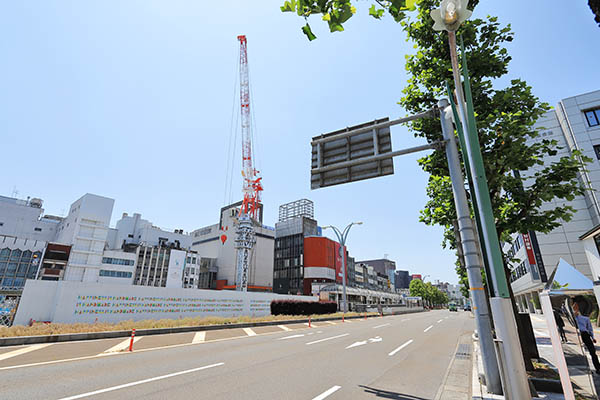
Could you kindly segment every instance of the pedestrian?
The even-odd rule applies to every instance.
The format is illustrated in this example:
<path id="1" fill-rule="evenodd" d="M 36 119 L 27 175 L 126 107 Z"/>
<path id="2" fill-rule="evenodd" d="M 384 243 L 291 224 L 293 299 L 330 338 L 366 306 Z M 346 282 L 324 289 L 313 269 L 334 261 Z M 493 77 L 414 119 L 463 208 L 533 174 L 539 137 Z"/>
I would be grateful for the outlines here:
<path id="1" fill-rule="evenodd" d="M 596 370 L 596 373 L 600 374 L 600 363 L 596 354 L 596 351 L 594 343 L 596 343 L 594 336 L 593 328 L 590 320 L 588 317 L 583 315 L 580 311 L 580 307 L 585 307 L 585 302 L 583 305 L 579 302 L 574 304 L 573 308 L 575 315 L 575 319 L 583 341 L 591 356 L 593 364 Z"/>
<path id="2" fill-rule="evenodd" d="M 555 309 L 553 309 L 554 315 L 558 329 L 559 332 L 561 337 L 561 341 L 564 343 L 567 343 L 567 339 L 564 328 L 565 324 L 560 314 L 559 310 Z"/>

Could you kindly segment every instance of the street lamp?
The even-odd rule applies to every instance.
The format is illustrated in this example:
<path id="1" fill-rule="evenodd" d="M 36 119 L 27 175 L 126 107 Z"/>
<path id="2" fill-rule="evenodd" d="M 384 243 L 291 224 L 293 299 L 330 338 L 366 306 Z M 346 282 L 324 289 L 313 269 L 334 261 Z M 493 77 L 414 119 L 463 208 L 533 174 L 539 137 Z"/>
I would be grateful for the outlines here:
<path id="1" fill-rule="evenodd" d="M 504 394 L 508 397 L 516 399 L 532 399 L 527 378 L 515 319 L 509 294 L 508 283 L 504 274 L 504 266 L 498 240 L 481 151 L 472 103 L 468 73 L 466 66 L 466 57 L 463 50 L 463 62 L 465 85 L 469 102 L 466 109 L 462 82 L 460 76 L 456 44 L 456 29 L 473 13 L 467 9 L 468 0 L 443 0 L 439 9 L 432 10 L 430 14 L 435 23 L 433 29 L 439 31 L 447 31 L 459 116 L 455 122 L 460 136 L 461 126 L 464 133 L 464 150 L 465 168 L 469 169 L 475 193 L 473 207 L 482 219 L 483 246 L 486 251 L 489 264 L 492 269 L 490 278 L 494 286 L 495 295 L 490 300 L 497 336 L 501 343 L 500 348 L 507 380 L 504 385 Z M 479 287 L 472 287 L 471 291 L 484 289 Z M 454 139 L 454 131 L 450 135 Z"/>
<path id="2" fill-rule="evenodd" d="M 323 227 L 323 229 L 327 229 L 331 228 L 336 235 L 340 244 L 340 251 L 342 258 L 342 266 L 343 270 L 342 274 L 343 294 L 343 300 L 342 298 L 343 306 L 342 310 L 345 314 L 347 311 L 347 305 L 346 282 L 346 268 L 347 270 L 346 261 L 346 255 L 344 249 L 346 239 L 350 229 L 354 225 L 362 225 L 362 222 L 352 222 L 342 231 L 332 225 Z"/>

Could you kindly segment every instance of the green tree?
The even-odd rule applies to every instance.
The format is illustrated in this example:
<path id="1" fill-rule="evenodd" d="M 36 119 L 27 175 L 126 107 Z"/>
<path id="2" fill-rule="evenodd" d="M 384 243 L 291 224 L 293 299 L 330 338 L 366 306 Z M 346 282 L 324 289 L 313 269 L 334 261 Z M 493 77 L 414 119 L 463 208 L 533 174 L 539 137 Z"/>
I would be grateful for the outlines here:
<path id="1" fill-rule="evenodd" d="M 511 58 L 504 46 L 515 38 L 510 26 L 501 26 L 496 17 L 487 16 L 466 21 L 457 32 L 464 40 L 481 145 L 498 235 L 501 240 L 510 241 L 510 234 L 525 233 L 531 230 L 546 233 L 572 218 L 574 210 L 569 204 L 542 209 L 542 205 L 555 200 L 571 200 L 585 192 L 577 178 L 578 171 L 589 159 L 575 151 L 544 166 L 543 160 L 556 155 L 559 148 L 555 140 L 539 138 L 539 133 L 532 128 L 540 116 L 550 109 L 547 103 L 541 102 L 533 93 L 532 88 L 520 79 L 512 79 L 506 87 L 500 88 L 495 80 L 507 74 Z M 435 106 L 439 98 L 446 96 L 445 82 L 452 82 L 451 65 L 446 33 L 433 31 L 430 11 L 440 3 L 434 0 L 421 0 L 414 2 L 406 1 L 375 1 L 368 13 L 376 19 L 382 18 L 386 11 L 399 23 L 416 49 L 415 53 L 406 56 L 406 68 L 409 78 L 399 103 L 409 114 L 423 112 Z M 456 217 L 444 150 L 438 150 L 418 160 L 421 167 L 430 174 L 427 190 L 429 199 L 421 213 L 420 220 L 429 225 L 440 225 L 445 228 L 442 247 L 456 248 L 452 223 Z M 353 0 L 339 0 L 301 1 L 285 2 L 282 11 L 295 11 L 304 18 L 320 13 L 332 28 L 332 22 L 327 15 L 344 15 L 343 19 L 335 16 L 333 32 L 344 30 L 342 24 L 354 15 Z M 438 119 L 422 119 L 410 123 L 410 128 L 416 136 L 425 138 L 429 143 L 442 138 Z M 456 270 L 463 284 L 467 283 L 465 268 L 458 266 Z M 471 0 L 468 7 L 475 8 L 479 1 Z M 526 143 L 530 138 L 538 141 Z M 416 8 L 416 12 L 404 12 Z M 351 13 L 341 11 L 351 9 Z"/>
<path id="2" fill-rule="evenodd" d="M 409 289 L 410 295 L 416 297 L 420 297 L 424 299 L 426 298 L 426 288 L 424 283 L 419 279 L 412 279 L 409 285 Z"/>

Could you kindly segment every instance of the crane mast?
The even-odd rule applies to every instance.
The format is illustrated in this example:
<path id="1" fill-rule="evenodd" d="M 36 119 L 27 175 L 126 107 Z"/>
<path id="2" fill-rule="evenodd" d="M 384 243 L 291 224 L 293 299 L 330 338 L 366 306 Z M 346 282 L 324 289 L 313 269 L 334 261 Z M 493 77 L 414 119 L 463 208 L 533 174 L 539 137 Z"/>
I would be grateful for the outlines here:
<path id="1" fill-rule="evenodd" d="M 257 220 L 260 209 L 260 194 L 263 189 L 261 179 L 258 175 L 259 171 L 254 168 L 252 157 L 252 146 L 249 77 L 247 51 L 247 40 L 245 34 L 237 37 L 240 43 L 240 93 L 242 152 L 243 202 L 238 214 L 238 225 L 236 233 L 235 246 L 237 251 L 236 290 L 241 291 L 247 291 L 248 283 L 248 272 L 254 246 L 256 242 L 253 220 Z"/>

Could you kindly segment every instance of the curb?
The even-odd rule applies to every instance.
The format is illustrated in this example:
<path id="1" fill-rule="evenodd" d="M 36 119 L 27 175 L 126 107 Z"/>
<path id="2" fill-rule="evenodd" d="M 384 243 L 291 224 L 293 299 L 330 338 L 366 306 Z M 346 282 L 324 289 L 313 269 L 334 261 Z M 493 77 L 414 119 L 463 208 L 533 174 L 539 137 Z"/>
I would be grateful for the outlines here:
<path id="1" fill-rule="evenodd" d="M 64 342 L 127 337 L 131 336 L 131 330 L 124 330 L 120 331 L 112 331 L 50 335 L 28 336 L 23 336 L 0 338 L 0 347 L 17 345 Z M 310 319 L 270 321 L 231 324 L 177 327 L 169 328 L 156 328 L 136 330 L 136 336 L 145 336 L 166 334 L 207 331 L 230 329 L 294 324 L 301 323 L 308 323 Z M 329 318 L 311 319 L 312 323 L 338 320 L 342 320 L 342 316 Z M 384 315 L 395 315 L 410 314 L 420 312 L 425 312 L 425 310 L 412 311 L 398 312 Z M 364 315 L 343 317 L 346 319 L 364 319 Z M 379 315 L 366 316 L 369 318 L 380 318 Z"/>

